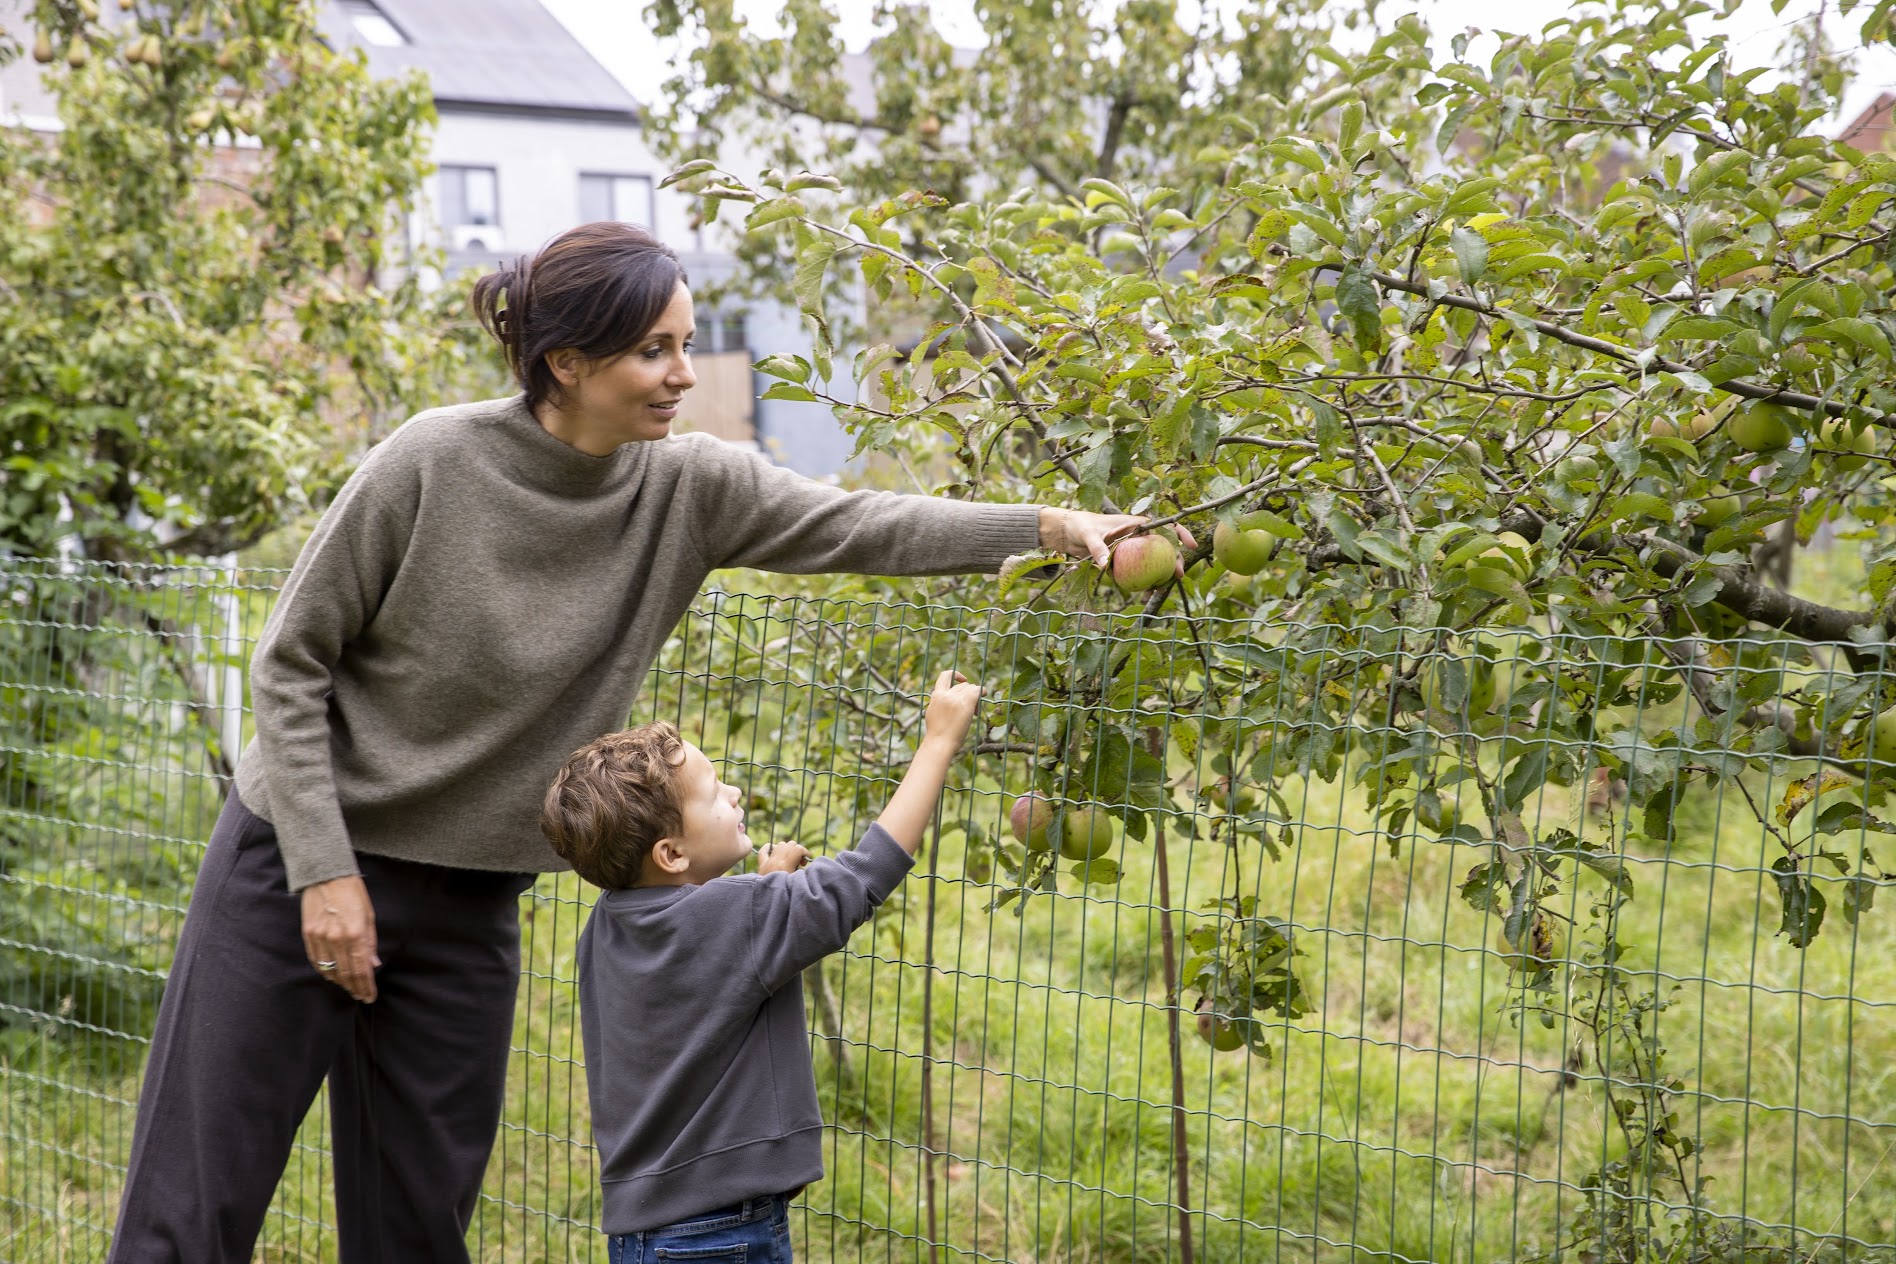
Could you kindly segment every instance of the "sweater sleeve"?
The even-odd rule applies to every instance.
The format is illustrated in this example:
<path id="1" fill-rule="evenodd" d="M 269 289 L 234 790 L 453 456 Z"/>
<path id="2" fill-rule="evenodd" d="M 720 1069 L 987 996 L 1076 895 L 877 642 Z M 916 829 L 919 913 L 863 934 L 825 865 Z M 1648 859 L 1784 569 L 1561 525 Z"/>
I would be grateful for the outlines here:
<path id="1" fill-rule="evenodd" d="M 693 478 L 707 474 L 706 491 L 694 503 L 694 530 L 710 568 L 743 567 L 790 573 L 852 573 L 915 576 L 995 572 L 1008 557 L 1039 546 L 1037 505 L 972 503 L 879 491 L 846 492 L 775 465 L 761 455 L 705 438 L 689 450 Z"/>
<path id="2" fill-rule="evenodd" d="M 909 872 L 915 860 L 878 825 L 872 825 L 856 848 L 831 857 L 817 858 L 799 872 L 760 875 L 753 885 L 751 931 L 752 956 L 759 983 L 771 995 L 798 977 L 805 968 L 840 950 Z"/>
<path id="3" fill-rule="evenodd" d="M 319 521 L 279 595 L 251 661 L 250 684 L 257 745 L 263 758 L 271 815 L 292 893 L 317 883 L 360 873 L 343 817 L 333 766 L 328 704 L 333 669 L 348 644 L 370 623 L 394 578 L 411 534 L 419 500 L 417 472 L 391 448 L 392 440 L 372 451 Z"/>

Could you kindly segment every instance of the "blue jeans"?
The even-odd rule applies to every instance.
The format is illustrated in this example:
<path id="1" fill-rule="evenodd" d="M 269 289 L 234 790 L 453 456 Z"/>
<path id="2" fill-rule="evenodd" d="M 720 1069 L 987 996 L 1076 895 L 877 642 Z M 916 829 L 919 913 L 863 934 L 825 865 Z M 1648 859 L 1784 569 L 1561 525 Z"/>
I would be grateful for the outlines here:
<path id="1" fill-rule="evenodd" d="M 661 1228 L 608 1237 L 609 1264 L 657 1264 L 661 1261 L 726 1262 L 730 1264 L 793 1264 L 788 1221 L 788 1198 L 781 1195 L 753 1199 Z"/>

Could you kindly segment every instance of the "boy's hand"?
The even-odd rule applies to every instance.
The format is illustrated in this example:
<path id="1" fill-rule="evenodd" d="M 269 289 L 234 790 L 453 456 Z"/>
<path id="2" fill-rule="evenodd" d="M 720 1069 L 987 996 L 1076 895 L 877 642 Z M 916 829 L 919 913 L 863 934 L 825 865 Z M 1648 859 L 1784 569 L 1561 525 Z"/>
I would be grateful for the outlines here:
<path id="1" fill-rule="evenodd" d="M 971 726 L 982 690 L 980 685 L 970 682 L 959 672 L 950 670 L 940 673 L 925 714 L 925 737 L 938 739 L 959 747 Z"/>
<path id="2" fill-rule="evenodd" d="M 793 872 L 807 864 L 811 856 L 806 848 L 796 842 L 778 842 L 765 845 L 759 852 L 757 873 L 782 872 Z"/>

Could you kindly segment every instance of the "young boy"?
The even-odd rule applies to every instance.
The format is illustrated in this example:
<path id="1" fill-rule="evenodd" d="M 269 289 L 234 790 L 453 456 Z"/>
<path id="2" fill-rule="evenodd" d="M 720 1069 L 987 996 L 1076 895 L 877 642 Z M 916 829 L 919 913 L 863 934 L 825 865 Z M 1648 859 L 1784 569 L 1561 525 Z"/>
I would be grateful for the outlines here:
<path id="1" fill-rule="evenodd" d="M 891 801 L 853 850 L 813 861 L 796 842 L 764 848 L 757 873 L 720 877 L 752 852 L 737 789 L 720 782 L 708 758 L 665 723 L 604 736 L 575 753 L 557 775 L 546 797 L 541 826 L 554 847 L 586 879 L 602 888 L 578 947 L 579 991 L 594 1133 L 604 1191 L 601 1219 L 613 1264 L 638 1264 L 668 1256 L 790 1264 L 787 1201 L 822 1175 L 820 1117 L 800 985 L 801 971 L 839 949 L 906 875 L 941 793 L 949 765 L 969 730 L 981 689 L 956 673 L 943 672 L 928 703 L 922 744 Z"/>

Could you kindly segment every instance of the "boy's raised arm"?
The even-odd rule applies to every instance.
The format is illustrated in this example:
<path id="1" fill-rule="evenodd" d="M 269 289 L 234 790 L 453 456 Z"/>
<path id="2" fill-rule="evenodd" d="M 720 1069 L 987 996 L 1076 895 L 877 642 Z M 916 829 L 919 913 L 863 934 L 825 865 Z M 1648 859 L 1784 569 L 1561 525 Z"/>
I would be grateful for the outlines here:
<path id="1" fill-rule="evenodd" d="M 981 693 L 981 686 L 968 682 L 959 672 L 945 671 L 939 677 L 926 712 L 924 738 L 904 778 L 876 822 L 913 857 L 935 810 L 946 780 L 948 768 L 969 731 Z"/>
<path id="2" fill-rule="evenodd" d="M 938 681 L 926 712 L 924 740 L 895 794 L 861 845 L 769 884 L 754 887 L 751 919 L 753 959 L 763 989 L 774 992 L 810 965 L 839 950 L 906 874 L 940 798 L 949 766 L 970 728 L 981 689 L 956 673 L 944 671 Z"/>

